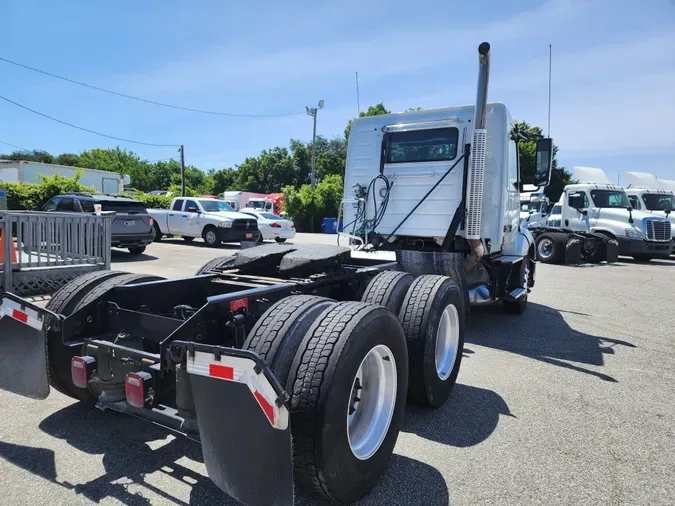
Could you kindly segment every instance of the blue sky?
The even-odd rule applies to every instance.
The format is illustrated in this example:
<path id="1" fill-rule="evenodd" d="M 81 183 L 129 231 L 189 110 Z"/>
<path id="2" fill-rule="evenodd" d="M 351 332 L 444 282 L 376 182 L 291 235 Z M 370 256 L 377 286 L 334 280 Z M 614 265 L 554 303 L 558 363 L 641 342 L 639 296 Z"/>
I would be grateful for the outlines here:
<path id="1" fill-rule="evenodd" d="M 0 4 L 3 32 L 0 56 L 61 75 L 141 97 L 195 108 L 242 113 L 275 114 L 298 112 L 324 98 L 326 106 L 319 114 L 318 133 L 329 137 L 342 134 L 346 122 L 357 114 L 354 71 L 359 72 L 362 109 L 381 100 L 393 111 L 420 106 L 426 108 L 474 103 L 477 45 L 485 39 L 493 45 L 489 100 L 505 102 L 515 118 L 546 126 L 547 107 L 548 45 L 553 44 L 553 98 L 551 135 L 560 147 L 559 160 L 565 166 L 581 165 L 602 167 L 614 181 L 622 170 L 650 171 L 662 178 L 675 179 L 675 0 L 563 0 L 506 2 L 495 0 L 472 2 L 425 0 L 403 2 L 376 0 L 227 2 L 223 0 L 118 2 L 3 0 Z M 208 116 L 161 108 L 85 89 L 0 62 L 0 95 L 63 120 L 112 135 L 160 144 L 185 144 L 187 162 L 203 168 L 232 166 L 270 146 L 287 145 L 289 138 L 311 139 L 311 118 L 303 114 L 280 118 L 239 118 Z M 56 153 L 120 145 L 150 160 L 172 157 L 176 150 L 124 144 L 68 128 L 0 101 L 0 140 L 30 149 L 37 148 Z M 0 151 L 12 149 L 0 143 Z"/>

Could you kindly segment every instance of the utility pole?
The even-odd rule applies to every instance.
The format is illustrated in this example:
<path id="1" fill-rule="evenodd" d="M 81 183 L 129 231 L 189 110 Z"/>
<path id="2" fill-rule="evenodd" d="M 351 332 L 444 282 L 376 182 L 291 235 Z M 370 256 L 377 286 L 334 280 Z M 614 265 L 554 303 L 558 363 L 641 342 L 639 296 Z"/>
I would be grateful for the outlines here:
<path id="1" fill-rule="evenodd" d="M 311 186 L 312 190 L 314 190 L 316 183 L 315 173 L 316 163 L 316 151 L 315 147 L 316 137 L 316 130 L 317 114 L 319 109 L 323 108 L 324 104 L 324 100 L 319 100 L 317 108 L 312 108 L 306 107 L 306 111 L 308 115 L 313 117 L 313 133 L 311 153 L 311 174 L 310 178 Z"/>
<path id="2" fill-rule="evenodd" d="M 185 197 L 185 172 L 184 151 L 184 147 L 182 144 L 179 149 L 181 161 L 181 174 L 180 172 L 181 180 L 181 197 Z"/>

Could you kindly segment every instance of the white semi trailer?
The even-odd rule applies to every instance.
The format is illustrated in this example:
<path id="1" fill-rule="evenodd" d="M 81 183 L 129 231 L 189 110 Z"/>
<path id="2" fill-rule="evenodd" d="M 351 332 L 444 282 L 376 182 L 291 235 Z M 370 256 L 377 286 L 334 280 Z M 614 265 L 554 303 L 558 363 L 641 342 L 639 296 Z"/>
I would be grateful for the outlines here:
<path id="1" fill-rule="evenodd" d="M 124 186 L 130 184 L 130 177 L 123 174 L 93 169 L 26 161 L 0 160 L 0 180 L 5 182 L 28 183 L 42 183 L 41 175 L 51 176 L 56 175 L 73 178 L 79 170 L 81 174 L 79 182 L 83 185 L 93 187 L 98 192 L 108 194 L 116 194 L 124 192 Z"/>

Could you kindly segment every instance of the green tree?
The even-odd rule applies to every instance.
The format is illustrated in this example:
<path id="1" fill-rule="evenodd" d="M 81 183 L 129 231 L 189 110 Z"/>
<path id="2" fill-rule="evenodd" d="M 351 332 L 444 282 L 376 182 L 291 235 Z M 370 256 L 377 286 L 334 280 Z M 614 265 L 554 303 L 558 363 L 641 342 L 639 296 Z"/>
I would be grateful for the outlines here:
<path id="1" fill-rule="evenodd" d="M 24 150 L 19 151 L 15 151 L 7 155 L 0 155 L 0 159 L 10 160 L 17 161 L 28 161 L 44 163 L 54 163 L 54 158 L 51 154 L 46 151 L 42 150 Z"/>
<path id="2" fill-rule="evenodd" d="M 79 161 L 79 155 L 70 153 L 64 153 L 59 155 L 54 159 L 54 163 L 59 165 L 72 166 L 78 167 Z"/>
<path id="3" fill-rule="evenodd" d="M 237 174 L 236 170 L 229 168 L 225 168 L 223 169 L 210 171 L 210 175 L 213 181 L 213 194 L 219 194 L 225 191 L 234 190 L 236 184 Z"/>
<path id="4" fill-rule="evenodd" d="M 380 102 L 374 106 L 370 106 L 367 111 L 359 113 L 359 117 L 374 116 L 388 114 L 392 112 L 386 108 L 383 103 Z M 349 120 L 344 132 L 345 136 L 345 140 L 348 140 L 351 129 L 352 124 L 352 120 Z"/>
<path id="5" fill-rule="evenodd" d="M 524 181 L 532 181 L 535 167 L 536 157 L 536 137 L 542 136 L 542 129 L 537 126 L 532 126 L 525 122 L 520 122 L 518 126 L 520 130 L 525 132 L 533 137 L 533 140 L 519 142 L 520 166 L 521 176 Z M 545 190 L 545 194 L 553 204 L 558 201 L 563 191 L 565 186 L 574 182 L 572 175 L 563 167 L 559 167 L 557 158 L 558 146 L 554 145 L 554 155 L 552 163 L 553 167 L 550 184 Z"/>

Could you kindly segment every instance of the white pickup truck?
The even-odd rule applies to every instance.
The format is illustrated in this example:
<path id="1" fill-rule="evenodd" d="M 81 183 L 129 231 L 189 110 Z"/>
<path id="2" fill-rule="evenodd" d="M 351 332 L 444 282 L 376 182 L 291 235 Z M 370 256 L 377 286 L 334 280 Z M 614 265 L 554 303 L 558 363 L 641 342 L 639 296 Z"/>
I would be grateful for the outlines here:
<path id="1" fill-rule="evenodd" d="M 176 197 L 172 202 L 170 209 L 148 209 L 147 211 L 154 220 L 155 234 L 155 241 L 160 241 L 163 235 L 174 236 L 182 236 L 186 242 L 190 242 L 197 237 L 201 237 L 208 246 L 215 247 L 224 242 L 241 242 L 258 241 L 260 236 L 257 220 L 252 216 L 236 212 L 225 202 L 220 200 L 204 198 Z"/>

